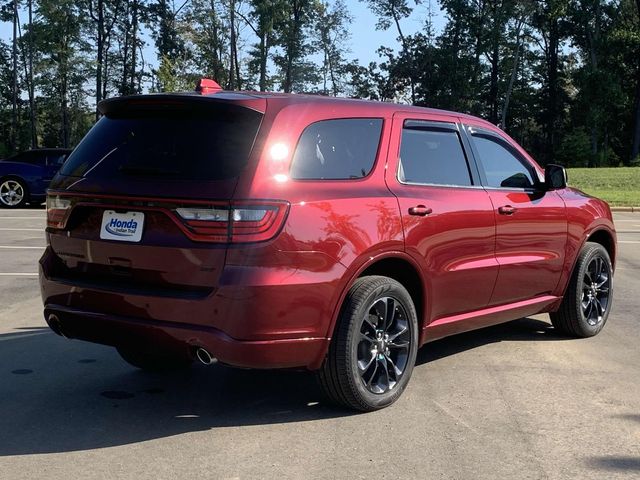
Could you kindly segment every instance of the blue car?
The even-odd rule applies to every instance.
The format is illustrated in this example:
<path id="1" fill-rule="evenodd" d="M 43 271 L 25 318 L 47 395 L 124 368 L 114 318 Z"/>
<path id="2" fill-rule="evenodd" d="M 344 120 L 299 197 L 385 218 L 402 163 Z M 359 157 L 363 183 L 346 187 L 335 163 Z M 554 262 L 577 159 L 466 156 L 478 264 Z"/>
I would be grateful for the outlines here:
<path id="1" fill-rule="evenodd" d="M 42 203 L 46 198 L 46 191 L 50 182 L 60 168 L 71 151 L 70 149 L 37 149 L 23 152 L 4 160 L 0 160 L 0 207 L 9 208 L 20 208 L 29 203 L 36 204 Z"/>

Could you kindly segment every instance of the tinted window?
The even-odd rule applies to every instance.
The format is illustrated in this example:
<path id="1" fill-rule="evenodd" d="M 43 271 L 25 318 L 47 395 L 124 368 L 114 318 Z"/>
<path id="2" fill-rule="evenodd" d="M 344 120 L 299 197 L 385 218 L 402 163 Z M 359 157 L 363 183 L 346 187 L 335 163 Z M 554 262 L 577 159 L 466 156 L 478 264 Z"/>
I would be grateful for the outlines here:
<path id="1" fill-rule="evenodd" d="M 30 151 L 26 152 L 23 152 L 8 160 L 17 162 L 28 163 L 34 165 L 45 165 L 46 157 L 44 153 L 35 151 Z"/>
<path id="2" fill-rule="evenodd" d="M 491 187 L 514 188 L 532 188 L 534 185 L 532 173 L 516 155 L 509 147 L 500 140 L 492 136 L 474 133 L 473 137 L 487 181 L 487 185 Z"/>
<path id="3" fill-rule="evenodd" d="M 293 159 L 290 174 L 291 178 L 298 179 L 349 179 L 366 177 L 373 167 L 377 153 L 383 123 L 381 119 L 337 119 L 316 122 L 307 127 L 302 134 L 298 143 Z"/>
<path id="4" fill-rule="evenodd" d="M 64 154 L 51 153 L 47 155 L 47 165 L 50 166 L 61 166 L 66 158 L 66 156 L 68 155 Z"/>
<path id="5" fill-rule="evenodd" d="M 470 186 L 472 183 L 467 163 L 458 133 L 452 130 L 403 128 L 398 177 L 401 182 L 410 183 L 447 185 Z"/>
<path id="6" fill-rule="evenodd" d="M 117 117 L 103 117 L 92 129 L 68 158 L 61 170 L 61 174 L 70 176 L 105 177 L 130 176 L 177 179 L 221 180 L 238 176 L 246 164 L 263 115 L 247 108 L 226 106 L 211 107 L 204 111 L 165 111 L 149 113 L 137 112 L 128 117 L 126 112 Z"/>

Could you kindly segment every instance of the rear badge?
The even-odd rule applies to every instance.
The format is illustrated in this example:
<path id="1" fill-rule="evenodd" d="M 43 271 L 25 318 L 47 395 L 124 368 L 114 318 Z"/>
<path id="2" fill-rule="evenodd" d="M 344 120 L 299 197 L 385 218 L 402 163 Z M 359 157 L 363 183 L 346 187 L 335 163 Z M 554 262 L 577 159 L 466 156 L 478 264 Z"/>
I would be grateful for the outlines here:
<path id="1" fill-rule="evenodd" d="M 111 240 L 131 242 L 139 242 L 141 239 L 144 221 L 144 213 L 140 212 L 132 212 L 120 213 L 110 210 L 106 210 L 103 214 L 102 223 L 100 231 L 100 238 Z"/>

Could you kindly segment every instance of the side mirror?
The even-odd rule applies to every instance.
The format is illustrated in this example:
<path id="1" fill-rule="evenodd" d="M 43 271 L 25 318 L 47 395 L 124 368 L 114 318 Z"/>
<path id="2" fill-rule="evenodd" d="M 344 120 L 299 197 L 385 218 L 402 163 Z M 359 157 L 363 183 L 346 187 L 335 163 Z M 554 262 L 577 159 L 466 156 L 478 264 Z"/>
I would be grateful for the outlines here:
<path id="1" fill-rule="evenodd" d="M 547 191 L 564 189 L 567 185 L 567 173 L 566 169 L 562 166 L 553 164 L 548 164 L 545 168 L 545 179 L 544 186 Z"/>

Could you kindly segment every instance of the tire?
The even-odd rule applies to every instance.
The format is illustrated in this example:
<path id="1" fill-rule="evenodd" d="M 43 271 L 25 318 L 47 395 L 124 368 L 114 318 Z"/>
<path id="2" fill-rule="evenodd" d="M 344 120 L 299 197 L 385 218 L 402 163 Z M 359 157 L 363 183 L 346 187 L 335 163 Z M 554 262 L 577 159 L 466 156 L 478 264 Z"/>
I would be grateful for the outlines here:
<path id="1" fill-rule="evenodd" d="M 349 408 L 362 411 L 373 411 L 389 406 L 400 397 L 410 379 L 415 362 L 418 346 L 418 325 L 416 311 L 411 297 L 405 288 L 395 280 L 380 276 L 367 276 L 357 280 L 349 291 L 345 299 L 329 350 L 327 358 L 318 374 L 320 384 L 331 401 Z"/>
<path id="2" fill-rule="evenodd" d="M 6 177 L 0 180 L 0 207 L 7 208 L 24 208 L 29 202 L 29 193 L 25 182 L 21 178 L 15 177 Z"/>
<path id="3" fill-rule="evenodd" d="M 171 351 L 167 352 L 159 352 L 144 348 L 136 348 L 125 346 L 120 346 L 116 348 L 122 359 L 131 365 L 142 370 L 150 372 L 159 372 L 186 369 L 192 365 L 193 360 L 186 352 L 183 354 Z"/>
<path id="4" fill-rule="evenodd" d="M 609 254 L 603 246 L 597 243 L 587 242 L 580 251 L 571 279 L 562 302 L 558 311 L 550 314 L 553 326 L 559 331 L 568 336 L 583 338 L 595 336 L 600 332 L 606 323 L 611 309 L 613 296 L 613 271 Z"/>

